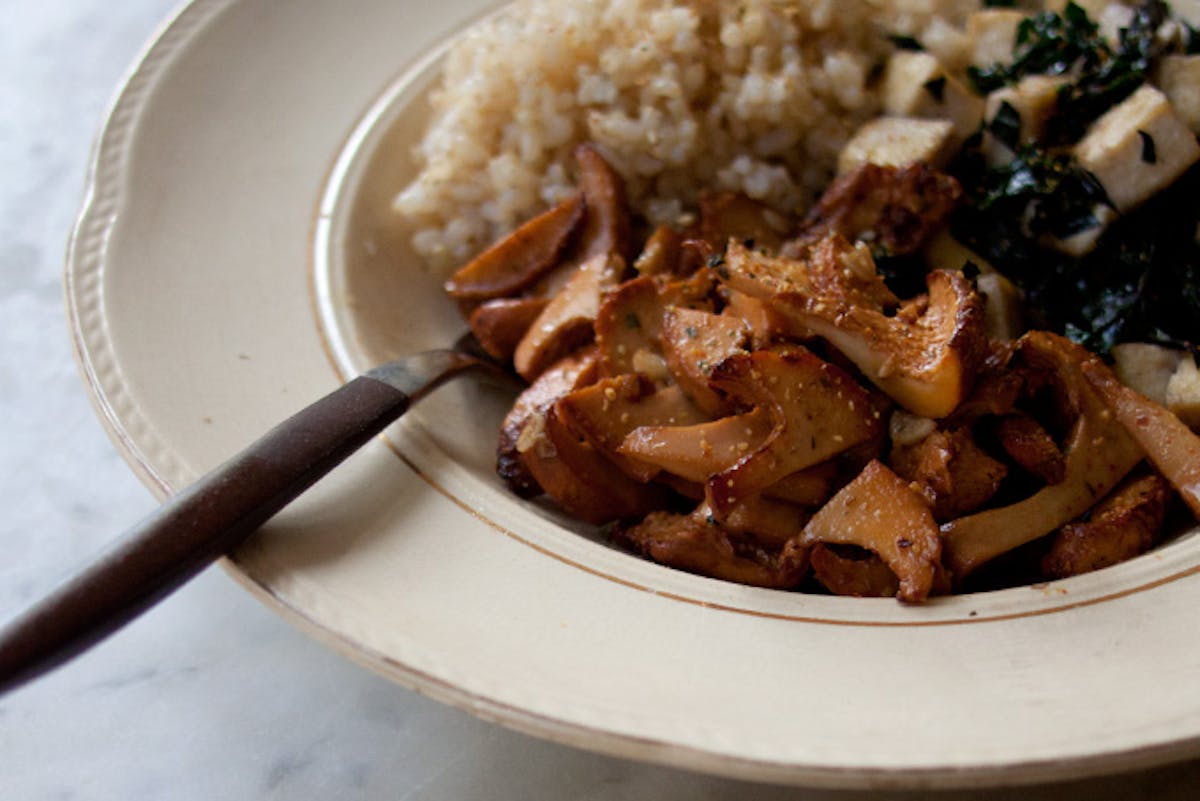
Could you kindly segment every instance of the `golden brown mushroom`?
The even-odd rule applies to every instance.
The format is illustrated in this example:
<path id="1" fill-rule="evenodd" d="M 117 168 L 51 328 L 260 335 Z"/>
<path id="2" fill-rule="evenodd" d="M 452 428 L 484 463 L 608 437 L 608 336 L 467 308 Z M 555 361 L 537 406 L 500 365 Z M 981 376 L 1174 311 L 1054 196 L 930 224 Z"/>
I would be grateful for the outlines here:
<path id="1" fill-rule="evenodd" d="M 627 374 L 615 378 L 605 379 L 563 397 L 557 404 L 558 415 L 574 430 L 586 438 L 631 477 L 642 482 L 651 480 L 661 469 L 657 466 L 619 453 L 618 449 L 630 432 L 642 426 L 688 426 L 706 421 L 708 417 L 690 402 L 678 386 L 672 386 L 656 391 L 651 380 L 637 374 Z"/>
<path id="2" fill-rule="evenodd" d="M 711 271 L 703 270 L 686 279 L 672 280 L 665 276 L 641 277 L 627 281 L 606 294 L 598 310 L 594 327 L 601 358 L 601 368 L 605 375 L 612 376 L 638 371 L 661 385 L 671 381 L 664 356 L 662 328 L 666 312 L 673 307 L 702 310 L 712 310 L 715 278 Z"/>
<path id="3" fill-rule="evenodd" d="M 750 327 L 738 317 L 711 314 L 704 311 L 671 307 L 664 313 L 661 329 L 663 351 L 667 367 L 676 382 L 696 405 L 712 416 L 716 416 L 728 411 L 728 404 L 724 397 L 710 387 L 709 379 L 715 367 L 734 354 L 744 352 L 750 338 Z"/>
<path id="4" fill-rule="evenodd" d="M 871 461 L 858 476 L 841 490 L 811 518 L 800 538 L 800 545 L 813 546 L 818 543 L 852 545 L 869 550 L 881 558 L 899 580 L 898 598 L 910 602 L 924 601 L 934 589 L 940 567 L 942 544 L 937 525 L 924 499 L 909 487 L 908 483 L 878 461 Z"/>
<path id="5" fill-rule="evenodd" d="M 1097 359 L 1084 366 L 1083 373 L 1091 387 L 1100 394 L 1108 408 L 1128 433 L 1133 436 L 1150 461 L 1180 494 L 1195 516 L 1200 520 L 1200 438 L 1173 413 L 1120 383 L 1112 373 Z"/>
<path id="6" fill-rule="evenodd" d="M 603 254 L 597 254 L 579 265 L 568 282 L 550 301 L 534 321 L 515 349 L 513 361 L 516 371 L 525 379 L 532 382 L 547 368 L 572 351 L 592 341 L 594 335 L 593 324 L 600 306 L 602 291 L 617 285 L 626 267 L 622 257 Z"/>
<path id="7" fill-rule="evenodd" d="M 668 275 L 680 272 L 680 258 L 683 236 L 671 226 L 661 224 L 650 236 L 632 265 L 640 276 Z"/>
<path id="8" fill-rule="evenodd" d="M 468 324 L 473 334 L 487 353 L 499 361 L 504 362 L 511 360 L 515 349 L 530 327 L 547 305 L 550 299 L 537 297 L 500 298 L 484 302 L 469 315 Z"/>
<path id="9" fill-rule="evenodd" d="M 725 247 L 729 240 L 735 239 L 750 247 L 774 252 L 778 250 L 791 229 L 792 221 L 782 214 L 740 192 L 725 191 L 703 192 L 699 198 L 699 214 L 695 233 L 696 237 L 706 242 L 718 253 Z"/>
<path id="10" fill-rule="evenodd" d="M 502 423 L 497 448 L 497 472 L 515 494 L 521 497 L 530 497 L 541 492 L 537 482 L 522 464 L 518 454 L 518 443 L 526 424 L 530 418 L 542 413 L 553 405 L 562 397 L 579 388 L 593 383 L 598 377 L 598 356 L 594 347 L 581 350 L 564 358 L 547 370 L 518 396 Z"/>
<path id="11" fill-rule="evenodd" d="M 1057 484 L 1064 479 L 1066 471 L 1065 458 L 1052 437 L 1038 421 L 1029 415 L 1021 413 L 1004 415 L 996 422 L 995 433 L 997 441 L 1012 460 L 1025 470 L 1047 484 Z"/>
<path id="12" fill-rule="evenodd" d="M 768 487 L 763 492 L 764 496 L 805 508 L 816 508 L 826 501 L 833 493 L 838 475 L 838 466 L 835 460 L 827 460 L 816 465 L 796 472 L 784 477 Z"/>
<path id="13" fill-rule="evenodd" d="M 888 463 L 898 475 L 913 483 L 929 504 L 936 520 L 945 521 L 979 509 L 994 496 L 1007 473 L 1006 466 L 983 451 L 976 443 L 969 428 L 964 427 L 948 431 L 939 429 L 912 445 L 893 447 Z"/>
<path id="14" fill-rule="evenodd" d="M 638 427 L 629 434 L 618 449 L 619 453 L 656 466 L 666 472 L 692 482 L 703 484 L 713 475 L 726 469 L 755 449 L 769 436 L 774 427 L 770 413 L 764 409 L 755 409 L 747 413 L 726 417 L 710 422 L 687 426 L 666 425 Z"/>
<path id="15" fill-rule="evenodd" d="M 899 580 L 894 572 L 874 553 L 863 549 L 829 546 L 819 543 L 810 550 L 810 568 L 814 577 L 833 594 L 854 597 L 895 597 L 900 589 Z"/>
<path id="16" fill-rule="evenodd" d="M 786 543 L 800 535 L 805 524 L 811 517 L 811 513 L 794 505 L 760 495 L 752 497 L 731 507 L 722 517 L 718 517 L 707 503 L 703 503 L 692 513 L 696 519 L 706 522 L 716 521 L 729 532 L 750 537 L 765 547 L 775 549 L 784 547 Z"/>
<path id="17" fill-rule="evenodd" d="M 618 528 L 613 536 L 618 542 L 662 564 L 702 575 L 760 587 L 792 590 L 802 582 L 807 569 L 807 550 L 792 540 L 778 550 L 766 550 L 750 539 L 732 534 L 714 521 L 699 520 L 693 515 L 654 512 L 635 526 Z"/>
<path id="18" fill-rule="evenodd" d="M 1050 549 L 1041 560 L 1042 570 L 1048 578 L 1063 578 L 1088 572 L 1125 561 L 1149 550 L 1159 538 L 1170 494 L 1168 483 L 1154 473 L 1126 481 L 1094 509 L 1087 520 L 1066 525 L 1054 537 Z"/>
<path id="19" fill-rule="evenodd" d="M 889 255 L 901 255 L 917 252 L 932 234 L 942 228 L 962 196 L 962 189 L 957 180 L 924 164 L 919 163 L 900 167 L 865 164 L 835 180 L 827 189 L 801 226 L 801 233 L 783 247 L 784 255 L 801 255 L 806 248 L 833 232 L 852 240 L 860 240 Z"/>
<path id="20" fill-rule="evenodd" d="M 573 517 L 588 523 L 601 524 L 616 520 L 639 518 L 664 505 L 665 495 L 661 488 L 632 480 L 586 440 L 570 429 L 561 418 L 556 405 L 532 415 L 526 422 L 517 441 L 517 452 L 521 462 L 543 490 L 561 508 Z"/>
<path id="21" fill-rule="evenodd" d="M 460 300 L 485 300 L 513 295 L 529 287 L 558 264 L 585 216 L 585 206 L 582 194 L 577 194 L 561 204 L 530 220 L 490 247 L 454 274 L 445 284 L 446 292 Z"/>
<path id="22" fill-rule="evenodd" d="M 1044 487 L 1029 498 L 1007 506 L 987 510 L 951 521 L 941 526 L 947 552 L 947 563 L 959 583 L 979 566 L 997 556 L 1036 539 L 1079 517 L 1108 492 L 1142 459 L 1142 451 L 1084 377 L 1085 370 L 1108 372 L 1096 356 L 1064 338 L 1047 332 L 1036 331 L 1025 334 L 1018 344 L 1018 356 L 1034 369 L 1045 371 L 1056 382 L 1064 410 L 1074 418 L 1065 442 L 1066 474 L 1062 482 Z"/>
<path id="23" fill-rule="evenodd" d="M 975 374 L 986 353 L 983 301 L 963 275 L 949 271 L 933 271 L 927 276 L 928 296 L 923 302 L 911 302 L 893 314 L 880 302 L 888 297 L 861 273 L 862 252 L 831 239 L 814 248 L 812 259 L 805 264 L 796 263 L 789 276 L 780 273 L 780 260 L 767 260 L 731 242 L 726 258 L 731 284 L 737 289 L 767 299 L 778 313 L 792 321 L 796 332 L 822 337 L 853 362 L 868 379 L 899 404 L 915 414 L 938 419 L 953 412 L 971 389 Z"/>
<path id="24" fill-rule="evenodd" d="M 583 261 L 598 255 L 614 255 L 626 260 L 631 258 L 632 224 L 622 178 L 605 159 L 594 144 L 584 143 L 574 148 L 573 155 L 579 170 L 579 184 L 587 210 L 576 250 L 576 259 Z"/>
<path id="25" fill-rule="evenodd" d="M 737 503 L 761 491 L 790 474 L 816 464 L 876 435 L 883 427 L 871 405 L 869 395 L 842 370 L 802 348 L 795 346 L 774 351 L 759 351 L 731 356 L 714 369 L 710 383 L 741 403 L 768 411 L 772 422 L 771 433 L 735 463 L 711 476 L 706 483 L 707 498 L 719 517 Z"/>

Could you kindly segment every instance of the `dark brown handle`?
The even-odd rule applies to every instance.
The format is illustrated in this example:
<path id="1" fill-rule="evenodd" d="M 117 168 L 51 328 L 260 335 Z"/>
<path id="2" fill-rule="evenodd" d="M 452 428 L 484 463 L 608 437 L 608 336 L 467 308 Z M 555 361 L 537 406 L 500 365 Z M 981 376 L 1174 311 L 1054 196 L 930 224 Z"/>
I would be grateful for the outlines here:
<path id="1" fill-rule="evenodd" d="M 142 612 L 241 542 L 296 497 L 406 411 L 411 397 L 390 385 L 368 377 L 359 377 L 275 427 L 257 442 L 173 498 L 129 532 L 92 564 L 0 630 L 0 694 L 75 656 Z"/>

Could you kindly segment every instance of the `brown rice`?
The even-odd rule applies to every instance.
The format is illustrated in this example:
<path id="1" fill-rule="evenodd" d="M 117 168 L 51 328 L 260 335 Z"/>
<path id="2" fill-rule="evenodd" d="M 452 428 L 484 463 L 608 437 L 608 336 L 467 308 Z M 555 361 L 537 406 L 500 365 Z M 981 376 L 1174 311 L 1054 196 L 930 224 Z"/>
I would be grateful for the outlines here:
<path id="1" fill-rule="evenodd" d="M 837 152 L 850 132 L 879 110 L 870 77 L 892 47 L 886 34 L 921 35 L 930 48 L 978 3 L 973 0 L 518 0 L 507 11 L 464 34 L 446 58 L 442 85 L 433 96 L 434 120 L 417 150 L 421 172 L 397 197 L 394 206 L 412 232 L 415 248 L 435 266 L 454 266 L 533 214 L 574 191 L 569 152 L 578 141 L 594 141 L 626 179 L 633 207 L 654 223 L 677 220 L 703 186 L 739 190 L 785 211 L 804 206 L 830 180 Z"/>

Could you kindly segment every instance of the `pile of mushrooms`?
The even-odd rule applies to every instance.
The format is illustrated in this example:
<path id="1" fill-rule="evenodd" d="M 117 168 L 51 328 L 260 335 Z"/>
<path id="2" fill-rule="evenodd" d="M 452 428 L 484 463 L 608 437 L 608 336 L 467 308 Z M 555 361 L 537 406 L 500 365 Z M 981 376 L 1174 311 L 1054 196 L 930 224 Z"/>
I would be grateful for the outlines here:
<path id="1" fill-rule="evenodd" d="M 1171 500 L 1177 494 L 1200 516 L 1200 440 L 1170 412 L 1121 385 L 1103 361 L 1054 333 L 997 328 L 976 280 L 954 263 L 933 266 L 924 277 L 926 292 L 905 299 L 894 294 L 877 269 L 877 257 L 919 254 L 937 237 L 962 194 L 953 178 L 926 166 L 861 166 L 840 177 L 804 220 L 792 221 L 742 195 L 720 191 L 702 196 L 696 216 L 680 224 L 643 232 L 627 207 L 620 178 L 594 146 L 582 144 L 575 153 L 580 189 L 575 196 L 529 221 L 456 272 L 446 285 L 483 347 L 529 382 L 502 423 L 497 460 L 499 476 L 522 498 L 545 493 L 570 516 L 609 528 L 618 543 L 657 562 L 711 577 L 776 589 L 798 589 L 916 601 L 968 587 L 977 571 L 1003 583 L 1066 577 L 1131 558 L 1157 545 Z"/>

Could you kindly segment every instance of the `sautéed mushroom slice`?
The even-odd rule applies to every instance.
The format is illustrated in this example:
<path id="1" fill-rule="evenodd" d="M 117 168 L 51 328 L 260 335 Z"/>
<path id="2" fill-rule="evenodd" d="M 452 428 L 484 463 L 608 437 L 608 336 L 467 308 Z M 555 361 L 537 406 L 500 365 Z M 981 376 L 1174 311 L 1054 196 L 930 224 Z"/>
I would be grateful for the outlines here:
<path id="1" fill-rule="evenodd" d="M 875 553 L 898 578 L 897 598 L 909 602 L 922 602 L 933 592 L 941 569 L 942 541 L 928 504 L 908 483 L 878 461 L 871 461 L 857 477 L 844 487 L 811 518 L 800 538 L 801 545 L 813 546 L 819 543 L 857 546 Z"/>
<path id="2" fill-rule="evenodd" d="M 556 403 L 558 414 L 572 428 L 634 479 L 643 482 L 652 480 L 660 471 L 661 467 L 618 452 L 621 444 L 632 431 L 643 426 L 689 426 L 707 421 L 709 417 L 689 401 L 677 385 L 655 390 L 652 381 L 638 374 L 628 374 L 605 380 L 568 394 Z"/>
<path id="3" fill-rule="evenodd" d="M 936 430 L 914 444 L 893 447 L 888 463 L 896 473 L 911 482 L 930 506 L 936 520 L 945 521 L 978 510 L 995 495 L 1008 471 L 1008 467 L 978 446 L 968 426 L 950 430 Z"/>
<path id="4" fill-rule="evenodd" d="M 1171 491 L 1167 482 L 1155 473 L 1126 481 L 1092 511 L 1087 520 L 1066 525 L 1053 536 L 1049 550 L 1041 560 L 1042 573 L 1049 578 L 1063 578 L 1092 571 L 1130 559 L 1151 549 L 1159 539 Z"/>
<path id="5" fill-rule="evenodd" d="M 836 595 L 859 597 L 895 597 L 900 589 L 899 579 L 889 566 L 873 552 L 852 546 L 841 546 L 818 543 L 810 550 L 810 567 L 813 577 L 830 592 Z"/>
<path id="6" fill-rule="evenodd" d="M 517 298 L 501 298 L 485 301 L 472 311 L 467 321 L 472 333 L 486 352 L 498 361 L 507 362 L 511 360 L 518 345 L 550 300 L 543 297 L 521 297 Z"/>
<path id="7" fill-rule="evenodd" d="M 696 515 L 654 511 L 634 526 L 618 527 L 614 535 L 616 540 L 632 550 L 662 564 L 705 576 L 773 589 L 795 589 L 807 574 L 807 549 L 800 546 L 795 539 L 789 540 L 782 548 L 772 550 L 764 548 L 751 538 L 733 534 L 711 518 L 698 519 Z"/>
<path id="8" fill-rule="evenodd" d="M 519 395 L 502 422 L 497 449 L 497 472 L 511 490 L 520 497 L 532 497 L 542 491 L 536 481 L 523 464 L 518 452 L 522 436 L 526 437 L 526 450 L 535 432 L 532 428 L 529 434 L 524 434 L 525 426 L 531 419 L 543 414 L 561 398 L 577 389 L 594 383 L 598 376 L 598 356 L 594 347 L 589 347 L 565 357 L 543 373 Z"/>
<path id="9" fill-rule="evenodd" d="M 718 514 L 789 475 L 820 462 L 876 435 L 883 425 L 866 392 L 842 370 L 802 348 L 794 346 L 772 351 L 768 350 L 732 355 L 715 368 L 711 383 L 742 404 L 766 411 L 773 423 L 769 435 L 726 468 L 710 475 L 705 486 L 708 500 Z"/>
<path id="10" fill-rule="evenodd" d="M 666 501 L 666 495 L 662 488 L 652 484 L 645 484 L 632 479 L 563 421 L 556 405 L 536 414 L 527 421 L 522 431 L 517 450 L 521 462 L 544 492 L 561 508 L 573 517 L 588 523 L 601 524 L 623 519 L 640 517 L 662 507 Z"/>
<path id="11" fill-rule="evenodd" d="M 1142 451 L 1084 377 L 1085 369 L 1109 373 L 1106 367 L 1084 348 L 1054 334 L 1034 331 L 1025 335 L 1020 342 L 1018 356 L 1034 369 L 1044 371 L 1056 383 L 1063 411 L 1072 418 L 1064 449 L 1066 472 L 1062 482 L 1044 487 L 1025 500 L 951 520 L 941 527 L 947 550 L 947 563 L 959 583 L 986 561 L 1036 539 L 1079 517 L 1107 494 L 1143 457 Z"/>
<path id="12" fill-rule="evenodd" d="M 527 222 L 486 250 L 454 274 L 445 286 L 447 293 L 458 300 L 477 301 L 511 296 L 527 289 L 560 263 L 585 217 L 585 205 L 582 193 L 576 195 Z"/>
<path id="13" fill-rule="evenodd" d="M 962 189 L 957 180 L 922 163 L 897 167 L 867 163 L 834 180 L 802 223 L 799 235 L 784 245 L 782 251 L 785 256 L 800 256 L 809 247 L 831 234 L 838 234 L 850 240 L 868 242 L 878 254 L 905 255 L 917 252 L 933 234 L 942 228 L 962 197 Z"/>
<path id="14" fill-rule="evenodd" d="M 849 267 L 862 259 L 862 249 L 848 249 L 833 239 L 822 243 L 808 262 L 794 264 L 789 275 L 780 271 L 780 259 L 768 261 L 731 242 L 726 259 L 733 288 L 767 300 L 777 312 L 791 322 L 796 333 L 822 337 L 853 362 L 863 375 L 897 403 L 921 417 L 940 418 L 951 414 L 968 394 L 987 350 L 983 301 L 962 273 L 937 270 L 927 276 L 928 294 L 892 311 L 878 301 L 887 297 L 857 276 L 862 270 Z"/>

